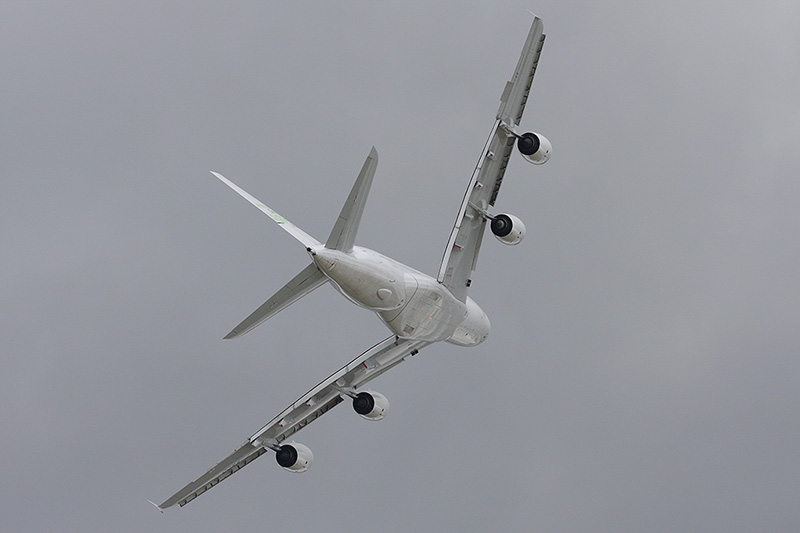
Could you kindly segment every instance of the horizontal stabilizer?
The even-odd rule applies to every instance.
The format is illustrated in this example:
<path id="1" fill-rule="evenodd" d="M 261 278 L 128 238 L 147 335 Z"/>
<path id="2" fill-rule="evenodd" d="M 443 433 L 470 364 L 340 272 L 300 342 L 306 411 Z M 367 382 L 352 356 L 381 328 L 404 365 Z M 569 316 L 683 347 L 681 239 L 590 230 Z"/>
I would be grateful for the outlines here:
<path id="1" fill-rule="evenodd" d="M 229 333 L 223 338 L 228 339 L 238 337 L 249 331 L 287 307 L 326 282 L 328 279 L 313 262 L 290 281 Z"/>
<path id="2" fill-rule="evenodd" d="M 321 243 L 290 222 L 282 216 L 245 191 L 229 180 L 217 172 L 211 171 L 211 173 L 267 215 L 281 227 L 299 241 L 304 244 L 306 248 L 313 248 L 320 245 Z"/>

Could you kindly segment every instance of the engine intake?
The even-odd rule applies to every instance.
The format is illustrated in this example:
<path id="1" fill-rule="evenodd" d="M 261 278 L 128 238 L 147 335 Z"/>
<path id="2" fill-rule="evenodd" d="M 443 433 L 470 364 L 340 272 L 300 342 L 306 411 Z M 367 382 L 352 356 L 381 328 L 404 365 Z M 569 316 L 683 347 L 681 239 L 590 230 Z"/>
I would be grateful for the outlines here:
<path id="1" fill-rule="evenodd" d="M 548 139 L 540 134 L 529 132 L 518 137 L 517 144 L 518 149 L 525 159 L 534 164 L 544 164 L 549 160 L 552 150 L 552 146 Z"/>
<path id="2" fill-rule="evenodd" d="M 294 442 L 281 446 L 276 453 L 276 459 L 279 465 L 288 471 L 300 473 L 306 471 L 311 465 L 313 461 L 313 454 L 309 448 L 304 445 Z"/>
<path id="3" fill-rule="evenodd" d="M 377 421 L 384 418 L 389 408 L 389 403 L 386 397 L 379 393 L 372 391 L 365 391 L 357 394 L 353 399 L 353 408 L 359 415 L 368 420 Z"/>
<path id="4" fill-rule="evenodd" d="M 516 216 L 508 214 L 499 214 L 494 217 L 490 225 L 492 231 L 496 238 L 505 244 L 510 245 L 515 245 L 520 243 L 525 237 L 526 229 L 522 221 Z"/>

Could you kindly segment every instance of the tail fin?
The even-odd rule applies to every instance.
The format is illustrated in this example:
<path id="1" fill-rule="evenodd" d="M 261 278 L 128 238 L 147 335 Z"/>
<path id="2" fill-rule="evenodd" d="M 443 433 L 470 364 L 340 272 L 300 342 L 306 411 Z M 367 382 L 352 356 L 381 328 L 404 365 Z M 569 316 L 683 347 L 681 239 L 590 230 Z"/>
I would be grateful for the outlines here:
<path id="1" fill-rule="evenodd" d="M 344 205 L 325 245 L 326 248 L 348 252 L 352 250 L 362 215 L 378 162 L 378 153 L 373 146 Z"/>
<path id="2" fill-rule="evenodd" d="M 377 165 L 378 157 L 377 150 L 373 147 L 365 162 L 325 245 L 326 248 L 348 252 L 352 250 L 358 228 Z M 229 333 L 224 339 L 234 338 L 244 334 L 323 284 L 329 280 L 313 262 L 290 281 Z M 279 226 L 305 245 L 309 252 L 322 244 L 279 214 L 242 189 L 220 174 L 211 172 L 219 179 L 275 221 Z"/>

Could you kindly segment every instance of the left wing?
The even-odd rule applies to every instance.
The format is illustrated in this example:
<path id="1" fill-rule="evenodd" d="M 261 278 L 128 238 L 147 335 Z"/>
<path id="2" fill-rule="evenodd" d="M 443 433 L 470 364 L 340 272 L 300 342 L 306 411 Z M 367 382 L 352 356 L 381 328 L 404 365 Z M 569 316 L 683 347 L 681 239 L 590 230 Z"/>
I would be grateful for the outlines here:
<path id="1" fill-rule="evenodd" d="M 537 17 L 533 22 L 511 81 L 507 82 L 493 127 L 472 176 L 446 247 L 438 275 L 438 281 L 444 284 L 460 301 L 465 301 L 472 274 L 475 268 L 486 223 L 485 213 L 489 206 L 494 206 L 514 144 L 517 138 L 513 131 L 521 119 L 533 80 L 545 38 L 542 21 Z"/>
<path id="2" fill-rule="evenodd" d="M 183 506 L 270 450 L 278 448 L 280 443 L 343 401 L 346 391 L 351 391 L 375 378 L 410 356 L 416 355 L 420 349 L 431 343 L 402 339 L 392 336 L 385 339 L 360 355 L 317 385 L 275 417 L 228 456 L 197 479 L 188 484 L 157 507 L 162 510 L 177 504 Z"/>

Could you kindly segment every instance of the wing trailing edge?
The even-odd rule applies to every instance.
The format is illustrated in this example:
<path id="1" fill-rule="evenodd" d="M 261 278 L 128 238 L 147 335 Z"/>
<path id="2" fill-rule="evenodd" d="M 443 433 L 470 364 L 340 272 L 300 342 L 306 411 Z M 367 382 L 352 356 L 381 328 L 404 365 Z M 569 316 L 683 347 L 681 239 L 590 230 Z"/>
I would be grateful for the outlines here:
<path id="1" fill-rule="evenodd" d="M 342 402 L 345 396 L 341 390 L 349 388 L 357 389 L 395 366 L 407 358 L 416 354 L 429 343 L 390 336 L 367 350 L 326 378 L 285 409 L 221 461 L 159 505 L 153 504 L 161 511 L 177 505 L 182 507 L 242 468 L 268 452 L 270 445 L 276 446 Z"/>
<path id="2" fill-rule="evenodd" d="M 473 271 L 475 270 L 486 224 L 486 214 L 489 207 L 494 206 L 510 158 L 514 150 L 516 139 L 514 128 L 519 124 L 529 96 L 545 38 L 542 20 L 535 16 L 512 78 L 505 86 L 496 118 L 488 139 L 479 158 L 463 199 L 444 252 L 437 279 L 444 285 L 461 301 L 466 301 Z"/>

